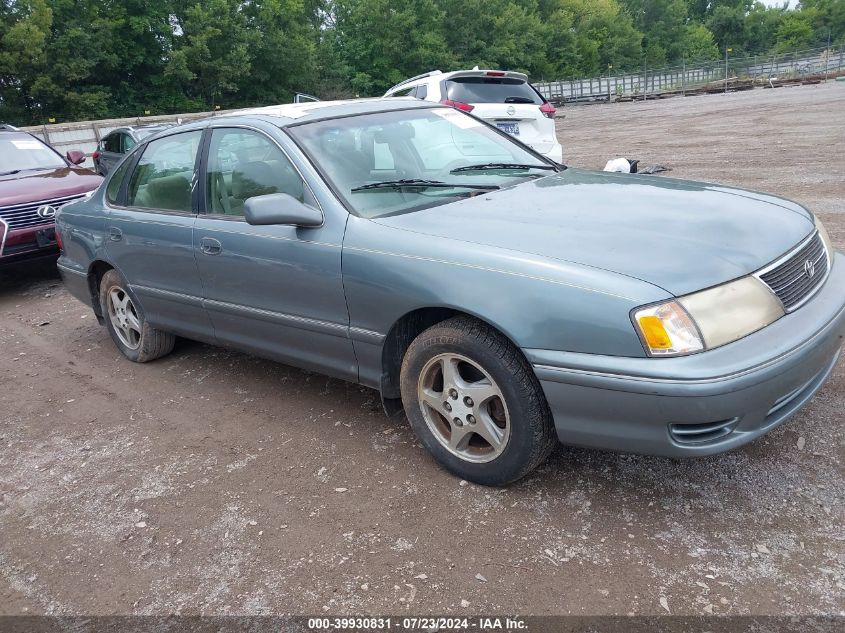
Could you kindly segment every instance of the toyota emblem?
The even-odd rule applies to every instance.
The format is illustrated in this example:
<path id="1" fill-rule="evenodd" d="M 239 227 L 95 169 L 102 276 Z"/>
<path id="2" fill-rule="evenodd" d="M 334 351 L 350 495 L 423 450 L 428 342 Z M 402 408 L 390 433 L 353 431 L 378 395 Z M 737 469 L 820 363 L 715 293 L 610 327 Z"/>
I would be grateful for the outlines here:
<path id="1" fill-rule="evenodd" d="M 36 208 L 36 213 L 40 218 L 45 219 L 49 219 L 54 218 L 57 212 L 56 208 L 50 205 L 43 205 Z"/>
<path id="2" fill-rule="evenodd" d="M 807 260 L 804 265 L 804 270 L 808 278 L 812 279 L 815 274 L 815 263 L 811 260 Z"/>
<path id="3" fill-rule="evenodd" d="M 506 111 L 509 116 L 513 116 L 516 112 L 515 108 L 513 106 L 509 106 Z"/>

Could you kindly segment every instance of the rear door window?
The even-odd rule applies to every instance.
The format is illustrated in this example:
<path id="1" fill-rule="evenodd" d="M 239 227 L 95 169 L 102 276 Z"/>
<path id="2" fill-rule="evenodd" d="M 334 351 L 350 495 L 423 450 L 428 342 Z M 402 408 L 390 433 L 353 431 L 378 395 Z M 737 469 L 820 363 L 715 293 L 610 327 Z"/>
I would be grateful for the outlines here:
<path id="1" fill-rule="evenodd" d="M 520 79 L 504 77 L 469 76 L 467 77 L 456 77 L 445 81 L 446 93 L 448 99 L 464 103 L 517 103 L 542 105 L 543 101 L 542 97 L 526 82 Z"/>
<path id="2" fill-rule="evenodd" d="M 120 142 L 120 133 L 112 133 L 105 137 L 103 141 L 103 145 L 104 151 L 115 153 L 121 153 Z"/>
<path id="3" fill-rule="evenodd" d="M 390 97 L 398 97 L 413 96 L 413 94 L 416 89 L 414 86 L 409 88 L 405 88 L 397 91 L 390 95 Z"/>
<path id="4" fill-rule="evenodd" d="M 192 187 L 197 153 L 202 137 L 202 130 L 197 130 L 173 135 L 152 141 L 147 145 L 130 178 L 127 196 L 127 206 L 188 213 L 192 213 Z"/>
<path id="5" fill-rule="evenodd" d="M 109 203 L 113 204 L 117 204 L 119 198 L 121 186 L 128 167 L 131 162 L 131 159 L 127 159 L 122 162 L 118 168 L 114 172 L 107 186 L 106 193 L 106 198 Z"/>
<path id="6" fill-rule="evenodd" d="M 132 136 L 128 134 L 122 134 L 122 153 L 126 153 L 135 146 L 136 142 Z"/>

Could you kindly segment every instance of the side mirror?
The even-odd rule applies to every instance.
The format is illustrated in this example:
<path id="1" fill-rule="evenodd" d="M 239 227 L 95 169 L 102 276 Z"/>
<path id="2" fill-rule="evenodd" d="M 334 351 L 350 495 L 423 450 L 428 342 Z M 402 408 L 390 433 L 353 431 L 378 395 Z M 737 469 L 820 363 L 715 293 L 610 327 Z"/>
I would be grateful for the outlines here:
<path id="1" fill-rule="evenodd" d="M 74 165 L 79 165 L 84 162 L 85 158 L 85 153 L 81 151 L 77 150 L 71 150 L 66 153 L 66 157 L 69 162 Z"/>
<path id="2" fill-rule="evenodd" d="M 323 223 L 323 217 L 320 211 L 301 202 L 288 194 L 282 193 L 276 193 L 252 197 L 246 200 L 244 206 L 244 215 L 248 224 L 257 226 L 266 225 L 292 225 L 300 227 L 320 227 Z"/>

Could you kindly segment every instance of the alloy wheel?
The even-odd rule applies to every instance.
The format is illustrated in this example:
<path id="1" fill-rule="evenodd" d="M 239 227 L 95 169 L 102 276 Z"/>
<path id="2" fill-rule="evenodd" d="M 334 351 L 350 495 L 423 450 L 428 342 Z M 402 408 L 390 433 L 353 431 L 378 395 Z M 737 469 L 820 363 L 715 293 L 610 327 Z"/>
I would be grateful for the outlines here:
<path id="1" fill-rule="evenodd" d="M 109 318 L 120 341 L 128 348 L 134 350 L 139 348 L 141 340 L 141 334 L 142 326 L 137 312 L 127 292 L 117 285 L 108 290 L 108 306 Z"/>
<path id="2" fill-rule="evenodd" d="M 463 460 L 476 463 L 489 462 L 501 455 L 509 440 L 511 427 L 507 407 L 502 392 L 494 380 L 479 364 L 460 354 L 446 353 L 436 356 L 427 362 L 419 376 L 417 394 L 420 407 L 427 426 L 435 437 L 449 452 Z"/>

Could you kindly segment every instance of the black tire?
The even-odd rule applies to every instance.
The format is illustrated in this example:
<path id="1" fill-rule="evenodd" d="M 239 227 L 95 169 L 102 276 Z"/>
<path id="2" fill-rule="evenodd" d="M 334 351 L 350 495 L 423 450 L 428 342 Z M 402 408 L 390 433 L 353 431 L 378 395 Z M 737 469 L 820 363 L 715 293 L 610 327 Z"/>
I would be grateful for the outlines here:
<path id="1" fill-rule="evenodd" d="M 522 478 L 546 460 L 557 442 L 552 416 L 538 380 L 524 356 L 507 338 L 492 328 L 473 318 L 461 316 L 449 319 L 422 332 L 410 345 L 404 357 L 400 376 L 403 405 L 411 426 L 418 438 L 440 464 L 459 477 L 482 485 L 503 486 Z M 423 372 L 437 357 L 454 354 L 470 360 L 488 374 L 502 395 L 508 418 L 509 436 L 500 454 L 490 461 L 478 463 L 462 458 L 448 449 L 429 427 L 418 394 Z"/>
<path id="2" fill-rule="evenodd" d="M 129 289 L 128 285 L 116 270 L 110 270 L 103 275 L 100 284 L 99 299 L 106 326 L 113 341 L 120 351 L 132 362 L 145 363 L 169 354 L 173 350 L 175 343 L 175 335 L 151 327 L 147 322 L 139 301 Z M 109 302 L 109 295 L 114 291 L 124 294 L 129 298 L 132 313 L 140 324 L 137 346 L 131 346 L 126 344 L 118 332 L 112 320 Z"/>

